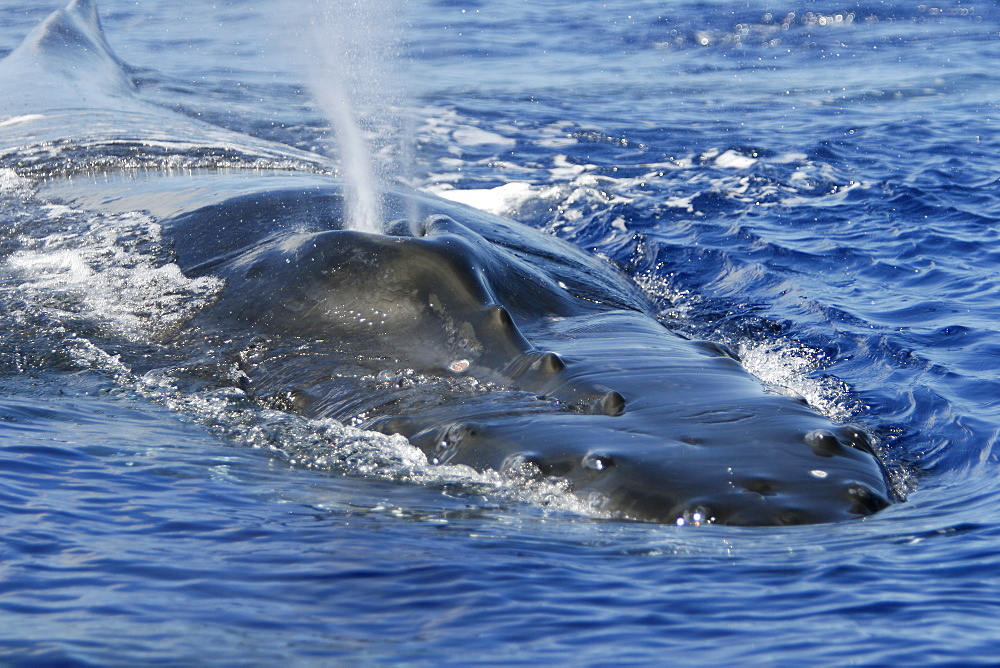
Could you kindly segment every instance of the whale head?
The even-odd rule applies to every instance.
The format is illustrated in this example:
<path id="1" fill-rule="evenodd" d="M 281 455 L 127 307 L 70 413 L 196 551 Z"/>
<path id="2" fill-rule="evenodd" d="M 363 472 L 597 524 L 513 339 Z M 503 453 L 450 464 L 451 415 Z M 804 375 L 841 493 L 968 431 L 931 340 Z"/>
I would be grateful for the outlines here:
<path id="1" fill-rule="evenodd" d="M 229 318 L 278 334 L 325 342 L 329 355 L 261 355 L 245 370 L 260 393 L 293 388 L 297 409 L 310 416 L 333 417 L 375 430 L 406 436 L 436 464 L 460 464 L 522 478 L 555 480 L 594 507 L 614 517 L 677 524 L 783 525 L 828 522 L 867 516 L 888 505 L 891 495 L 882 469 L 863 431 L 834 423 L 795 398 L 766 392 L 724 345 L 686 340 L 663 327 L 643 309 L 641 299 L 622 300 L 620 283 L 604 285 L 553 241 L 536 242 L 530 254 L 520 245 L 497 242 L 449 216 L 435 214 L 416 224 L 395 224 L 386 235 L 334 229 L 280 233 L 212 267 L 239 288 L 216 304 L 214 317 Z M 354 384 L 334 380 L 332 366 L 370 377 L 384 369 L 409 369 L 431 380 L 418 387 L 369 386 L 360 394 Z M 475 391 L 461 379 L 477 380 Z"/>

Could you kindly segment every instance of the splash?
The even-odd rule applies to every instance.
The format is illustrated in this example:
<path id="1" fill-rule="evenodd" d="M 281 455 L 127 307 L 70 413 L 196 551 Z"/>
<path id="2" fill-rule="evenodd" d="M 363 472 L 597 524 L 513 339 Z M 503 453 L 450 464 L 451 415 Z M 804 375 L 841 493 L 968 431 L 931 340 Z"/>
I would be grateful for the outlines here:
<path id="1" fill-rule="evenodd" d="M 389 165 L 401 142 L 400 123 L 391 110 L 400 108 L 398 78 L 394 76 L 394 65 L 399 61 L 400 43 L 397 25 L 400 13 L 396 0 L 314 0 L 311 14 L 307 58 L 312 92 L 335 132 L 347 189 L 346 228 L 379 234 L 383 229 L 380 195 L 382 184 L 388 180 Z"/>

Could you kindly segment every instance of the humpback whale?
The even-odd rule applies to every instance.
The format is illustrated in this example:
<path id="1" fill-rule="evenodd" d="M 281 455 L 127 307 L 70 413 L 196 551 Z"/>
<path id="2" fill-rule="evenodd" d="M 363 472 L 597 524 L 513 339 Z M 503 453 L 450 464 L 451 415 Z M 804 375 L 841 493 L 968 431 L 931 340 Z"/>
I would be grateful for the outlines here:
<path id="1" fill-rule="evenodd" d="M 224 286 L 214 301 L 191 318 L 174 338 L 188 346 L 209 339 L 226 346 L 245 391 L 265 406 L 406 437 L 436 464 L 458 464 L 527 479 L 558 479 L 577 496 L 621 519 L 682 524 L 778 525 L 829 522 L 869 516 L 890 504 L 892 493 L 864 430 L 835 423 L 796 398 L 769 392 L 742 367 L 735 352 L 718 343 L 688 340 L 661 325 L 649 300 L 627 276 L 606 261 L 533 228 L 421 192 L 391 187 L 384 195 L 390 224 L 382 235 L 355 231 L 344 227 L 344 189 L 320 156 L 215 126 L 143 100 L 104 37 L 93 0 L 74 0 L 41 23 L 0 65 L 0 157 L 51 201 L 106 212 L 143 211 L 157 222 L 185 276 L 217 278 Z"/>

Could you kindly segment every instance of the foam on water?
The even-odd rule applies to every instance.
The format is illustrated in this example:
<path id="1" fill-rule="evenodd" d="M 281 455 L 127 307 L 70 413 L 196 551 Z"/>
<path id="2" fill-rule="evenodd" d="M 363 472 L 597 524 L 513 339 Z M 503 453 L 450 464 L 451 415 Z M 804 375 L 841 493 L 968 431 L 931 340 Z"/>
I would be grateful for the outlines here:
<path id="1" fill-rule="evenodd" d="M 19 175 L 14 169 L 8 168 L 0 168 L 0 195 L 9 196 L 26 196 L 30 194 L 32 190 L 31 181 Z"/>
<path id="2" fill-rule="evenodd" d="M 465 465 L 441 465 L 429 462 L 426 455 L 402 436 L 364 430 L 329 419 L 310 419 L 282 411 L 268 409 L 251 400 L 235 385 L 208 391 L 192 391 L 185 380 L 186 369 L 155 369 L 133 379 L 127 386 L 145 397 L 196 418 L 214 434 L 239 445 L 267 451 L 293 467 L 434 487 L 451 487 L 455 492 L 476 497 L 484 496 L 492 502 L 532 504 L 558 511 L 594 517 L 609 517 L 605 499 L 599 495 L 584 499 L 574 495 L 566 482 L 556 479 L 537 479 L 531 476 L 502 475 L 494 471 L 478 472 Z M 232 373 L 234 382 L 240 373 L 234 369 Z"/>
<path id="3" fill-rule="evenodd" d="M 68 319 L 83 319 L 99 324 L 106 333 L 122 334 L 133 341 L 145 341 L 169 335 L 212 301 L 223 285 L 214 277 L 187 278 L 170 259 L 170 253 L 163 245 L 158 225 L 146 215 L 138 212 L 107 216 L 100 216 L 61 205 L 43 203 L 38 209 L 49 221 L 36 220 L 33 232 L 18 239 L 22 247 L 9 255 L 2 264 L 7 285 L 16 282 L 20 298 Z"/>
<path id="4" fill-rule="evenodd" d="M 508 216 L 530 202 L 550 197 L 555 197 L 559 190 L 555 187 L 541 187 L 521 182 L 511 182 L 494 188 L 460 190 L 448 187 L 431 187 L 426 190 L 449 200 L 459 202 L 496 215 Z"/>

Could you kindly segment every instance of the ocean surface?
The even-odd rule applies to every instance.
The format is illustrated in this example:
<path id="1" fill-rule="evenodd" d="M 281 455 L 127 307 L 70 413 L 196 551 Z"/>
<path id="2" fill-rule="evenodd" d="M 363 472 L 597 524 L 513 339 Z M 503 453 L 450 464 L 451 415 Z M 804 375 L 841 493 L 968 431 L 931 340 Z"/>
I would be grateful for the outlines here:
<path id="1" fill-rule="evenodd" d="M 901 502 L 863 521 L 796 527 L 664 526 L 592 517 L 555 491 L 526 490 L 500 478 L 437 470 L 401 440 L 296 418 L 214 391 L 182 390 L 172 383 L 168 352 L 148 342 L 143 354 L 164 368 L 141 373 L 124 362 L 109 330 L 140 336 L 151 320 L 184 323 L 209 288 L 170 272 L 142 215 L 92 220 L 33 194 L 46 171 L 0 158 L 0 663 L 18 665 L 244 664 L 248 665 L 759 664 L 992 664 L 1000 654 L 1000 11 L 996 3 L 686 1 L 664 2 L 380 0 L 359 15 L 349 3 L 100 1 L 106 39 L 128 67 L 142 98 L 243 133 L 344 159 L 322 103 L 340 76 L 374 156 L 375 173 L 524 222 L 606 257 L 629 273 L 659 305 L 662 322 L 681 333 L 729 344 L 763 384 L 800 395 L 830 418 L 862 425 L 870 432 Z M 0 2 L 0 54 L 7 54 L 58 2 Z"/>

